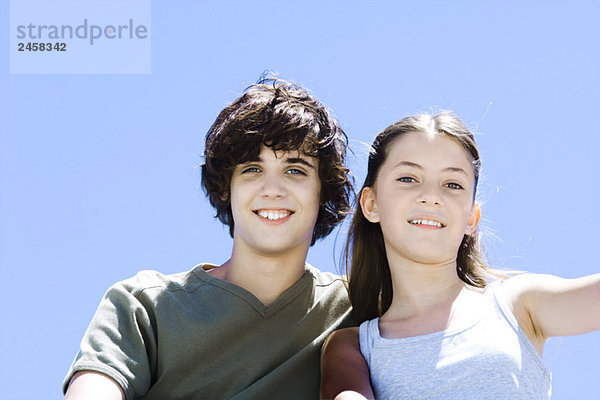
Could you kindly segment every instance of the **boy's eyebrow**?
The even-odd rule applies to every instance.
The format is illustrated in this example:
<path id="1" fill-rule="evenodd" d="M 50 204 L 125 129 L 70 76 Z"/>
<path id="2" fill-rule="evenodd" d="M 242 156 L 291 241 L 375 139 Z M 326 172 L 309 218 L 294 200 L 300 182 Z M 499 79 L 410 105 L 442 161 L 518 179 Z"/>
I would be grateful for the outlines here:
<path id="1" fill-rule="evenodd" d="M 409 161 L 400 161 L 400 162 L 396 164 L 395 168 L 402 166 L 406 166 L 415 168 L 423 170 L 422 169 L 424 168 L 420 165 Z M 468 176 L 468 174 L 463 168 L 457 167 L 447 167 L 442 169 L 443 172 L 458 172 Z"/>
<path id="2" fill-rule="evenodd" d="M 302 158 L 296 157 L 289 157 L 291 158 L 286 158 L 285 163 L 288 164 L 294 164 L 298 163 L 306 166 L 310 168 L 315 169 L 314 165 Z M 239 164 L 239 165 L 243 165 L 256 162 L 261 163 L 263 160 L 260 156 L 256 158 L 244 162 Z"/>
<path id="3" fill-rule="evenodd" d="M 285 162 L 288 164 L 294 164 L 298 163 L 306 166 L 313 169 L 316 167 L 306 160 L 302 158 L 287 158 Z"/>
<path id="4" fill-rule="evenodd" d="M 244 165 L 257 162 L 261 162 L 263 161 L 260 157 L 256 157 L 245 161 L 243 162 L 241 162 L 237 165 Z"/>

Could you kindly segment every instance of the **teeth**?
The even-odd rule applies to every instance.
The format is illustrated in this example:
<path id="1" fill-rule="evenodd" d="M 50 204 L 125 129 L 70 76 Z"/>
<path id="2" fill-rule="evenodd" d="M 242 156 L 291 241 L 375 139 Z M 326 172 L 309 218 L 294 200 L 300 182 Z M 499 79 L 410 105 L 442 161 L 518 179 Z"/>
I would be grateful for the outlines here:
<path id="1" fill-rule="evenodd" d="M 258 211 L 258 213 L 261 217 L 266 218 L 270 220 L 276 220 L 287 217 L 291 213 L 284 211 L 274 211 L 268 210 L 270 211 L 263 210 Z"/>
<path id="2" fill-rule="evenodd" d="M 409 221 L 409 223 L 413 224 L 428 225 L 437 227 L 442 228 L 443 226 L 440 222 L 436 221 L 429 220 L 423 219 L 417 219 Z"/>

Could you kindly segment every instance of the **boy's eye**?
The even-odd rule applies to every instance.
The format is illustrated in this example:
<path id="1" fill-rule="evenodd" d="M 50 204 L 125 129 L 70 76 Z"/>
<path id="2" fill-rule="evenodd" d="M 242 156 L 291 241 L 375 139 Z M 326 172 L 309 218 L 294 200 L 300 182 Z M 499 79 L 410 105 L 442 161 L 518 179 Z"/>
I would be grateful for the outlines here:
<path id="1" fill-rule="evenodd" d="M 449 183 L 445 184 L 445 186 L 451 189 L 458 190 L 460 190 L 464 188 L 459 184 L 451 182 L 452 183 Z"/>
<path id="2" fill-rule="evenodd" d="M 306 174 L 303 170 L 295 168 L 292 168 L 288 170 L 287 173 L 294 175 L 306 175 Z"/>
<path id="3" fill-rule="evenodd" d="M 260 172 L 259 168 L 255 167 L 247 167 L 242 169 L 241 174 L 250 173 L 256 173 Z"/>
<path id="4" fill-rule="evenodd" d="M 417 181 L 414 178 L 410 177 L 401 177 L 396 180 L 405 183 L 412 183 Z"/>

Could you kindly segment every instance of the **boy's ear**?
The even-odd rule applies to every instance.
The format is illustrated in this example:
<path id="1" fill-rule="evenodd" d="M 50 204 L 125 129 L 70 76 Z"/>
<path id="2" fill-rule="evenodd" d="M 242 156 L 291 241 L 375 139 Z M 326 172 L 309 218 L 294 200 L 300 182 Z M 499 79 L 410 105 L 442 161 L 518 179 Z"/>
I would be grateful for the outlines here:
<path id="1" fill-rule="evenodd" d="M 466 229 L 465 234 L 469 235 L 475 232 L 478 226 L 481 216 L 481 207 L 479 203 L 478 202 L 474 202 L 470 215 L 468 220 Z"/>
<path id="2" fill-rule="evenodd" d="M 363 214 L 367 220 L 373 223 L 379 223 L 379 216 L 378 214 L 375 193 L 371 187 L 366 187 L 361 191 L 360 202 L 360 206 Z"/>
<path id="3" fill-rule="evenodd" d="M 219 197 L 221 201 L 226 202 L 229 198 L 229 193 L 227 192 L 223 192 Z"/>

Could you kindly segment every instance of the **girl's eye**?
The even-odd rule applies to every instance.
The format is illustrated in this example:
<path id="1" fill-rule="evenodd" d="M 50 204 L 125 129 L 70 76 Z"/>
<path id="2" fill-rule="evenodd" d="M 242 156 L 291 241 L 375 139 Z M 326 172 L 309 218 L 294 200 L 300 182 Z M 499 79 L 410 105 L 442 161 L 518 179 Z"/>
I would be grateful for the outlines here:
<path id="1" fill-rule="evenodd" d="M 240 172 L 243 174 L 250 173 L 256 173 L 260 172 L 259 168 L 255 167 L 249 167 L 244 169 Z"/>
<path id="2" fill-rule="evenodd" d="M 417 181 L 414 178 L 410 177 L 401 177 L 396 180 L 405 183 L 413 183 Z"/>
<path id="3" fill-rule="evenodd" d="M 460 184 L 454 183 L 453 182 L 445 184 L 445 186 L 451 189 L 456 190 L 462 190 L 463 188 Z"/>
<path id="4" fill-rule="evenodd" d="M 305 175 L 307 174 L 303 171 L 299 169 L 295 168 L 292 168 L 288 170 L 287 173 L 294 175 Z"/>

